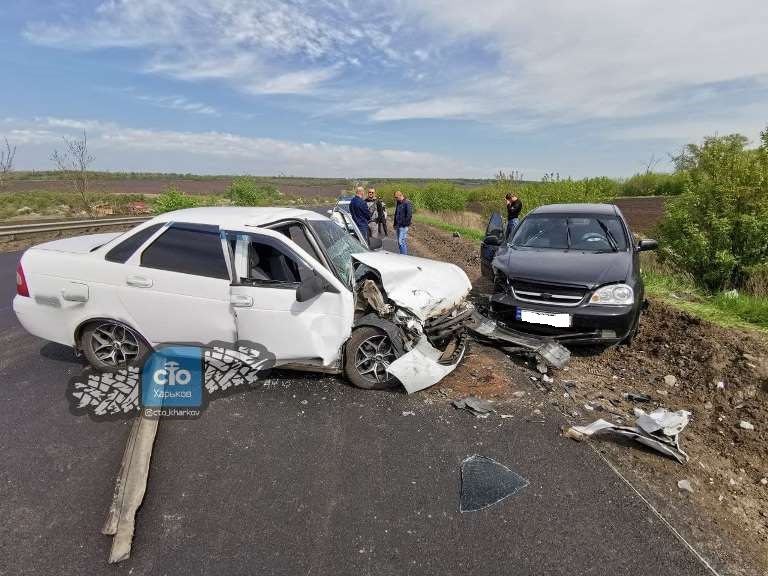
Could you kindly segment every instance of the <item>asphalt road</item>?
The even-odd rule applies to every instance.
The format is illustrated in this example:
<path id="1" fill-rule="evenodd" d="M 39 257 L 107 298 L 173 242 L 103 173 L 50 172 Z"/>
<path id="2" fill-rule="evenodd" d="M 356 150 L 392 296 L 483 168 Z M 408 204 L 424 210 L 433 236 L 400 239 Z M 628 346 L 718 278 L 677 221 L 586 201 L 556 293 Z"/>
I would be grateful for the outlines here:
<path id="1" fill-rule="evenodd" d="M 68 349 L 26 335 L 10 310 L 17 254 L 0 254 L 0 574 L 184 574 L 393 574 L 701 575 L 708 572 L 616 475 L 587 446 L 559 437 L 559 414 L 545 410 L 542 423 L 529 421 L 529 411 L 509 408 L 512 418 L 479 420 L 442 402 L 425 403 L 423 395 L 356 390 L 334 377 L 293 374 L 276 375 L 264 386 L 214 401 L 198 421 L 161 421 L 153 457 L 147 495 L 138 515 L 132 557 L 118 566 L 106 565 L 111 539 L 100 534 L 130 424 L 97 422 L 70 414 L 65 396 L 66 381 L 83 368 Z M 531 484 L 505 501 L 479 512 L 459 513 L 460 462 L 475 453 L 496 459 L 527 479 Z"/>

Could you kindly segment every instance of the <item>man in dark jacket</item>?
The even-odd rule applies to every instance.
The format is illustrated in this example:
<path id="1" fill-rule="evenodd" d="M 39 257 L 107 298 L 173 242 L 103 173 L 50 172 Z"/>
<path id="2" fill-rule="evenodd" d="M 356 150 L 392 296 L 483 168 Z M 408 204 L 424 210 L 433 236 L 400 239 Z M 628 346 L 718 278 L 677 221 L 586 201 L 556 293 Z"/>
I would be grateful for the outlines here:
<path id="1" fill-rule="evenodd" d="M 371 216 L 368 206 L 363 198 L 364 194 L 364 190 L 362 186 L 356 187 L 355 195 L 350 202 L 350 213 L 353 220 L 359 229 L 362 235 L 364 236 L 366 243 L 369 241 L 369 224 Z"/>
<path id="2" fill-rule="evenodd" d="M 522 202 L 516 195 L 508 193 L 505 198 L 507 209 L 508 222 L 506 232 L 506 238 L 508 239 L 519 223 L 519 216 L 523 206 Z"/>
<path id="3" fill-rule="evenodd" d="M 394 218 L 394 225 L 400 253 L 407 255 L 407 233 L 412 221 L 412 217 L 413 211 L 411 202 L 406 198 L 400 190 L 395 192 L 396 208 Z"/>

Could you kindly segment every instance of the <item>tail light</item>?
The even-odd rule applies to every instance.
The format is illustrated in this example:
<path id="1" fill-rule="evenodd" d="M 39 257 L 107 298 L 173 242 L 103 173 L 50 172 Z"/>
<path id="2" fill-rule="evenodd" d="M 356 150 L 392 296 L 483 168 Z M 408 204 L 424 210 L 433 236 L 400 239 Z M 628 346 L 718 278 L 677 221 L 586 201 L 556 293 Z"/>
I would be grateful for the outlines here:
<path id="1" fill-rule="evenodd" d="M 18 295 L 26 297 L 30 297 L 28 286 L 24 274 L 24 272 L 20 261 L 16 269 L 16 290 Z"/>

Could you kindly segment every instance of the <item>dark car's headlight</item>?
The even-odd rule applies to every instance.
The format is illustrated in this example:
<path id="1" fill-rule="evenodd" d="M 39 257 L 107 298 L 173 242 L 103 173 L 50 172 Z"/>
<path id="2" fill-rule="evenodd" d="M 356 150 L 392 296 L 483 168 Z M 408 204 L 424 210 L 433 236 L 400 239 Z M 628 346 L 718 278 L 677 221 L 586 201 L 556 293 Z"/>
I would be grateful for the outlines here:
<path id="1" fill-rule="evenodd" d="M 613 305 L 629 305 L 634 303 L 634 291 L 629 285 L 623 284 L 612 284 L 598 288 L 592 295 L 589 302 L 590 304 Z"/>

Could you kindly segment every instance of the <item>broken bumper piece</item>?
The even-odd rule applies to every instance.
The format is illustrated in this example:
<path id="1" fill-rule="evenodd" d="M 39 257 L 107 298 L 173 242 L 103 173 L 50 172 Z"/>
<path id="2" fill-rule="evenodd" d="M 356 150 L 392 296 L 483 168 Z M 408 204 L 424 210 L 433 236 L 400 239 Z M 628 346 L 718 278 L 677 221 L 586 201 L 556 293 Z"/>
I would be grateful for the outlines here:
<path id="1" fill-rule="evenodd" d="M 538 355 L 549 364 L 557 368 L 565 367 L 570 358 L 570 353 L 567 348 L 553 340 L 545 337 L 539 337 L 526 334 L 501 326 L 494 320 L 486 317 L 474 310 L 471 321 L 467 326 L 473 334 L 481 339 L 505 348 L 520 349 Z"/>
<path id="2" fill-rule="evenodd" d="M 400 381 L 409 394 L 433 386 L 454 370 L 463 357 L 464 347 L 461 343 L 462 349 L 454 355 L 450 364 L 441 363 L 440 359 L 444 353 L 432 346 L 426 337 L 422 337 L 415 347 L 390 364 L 387 371 Z"/>

